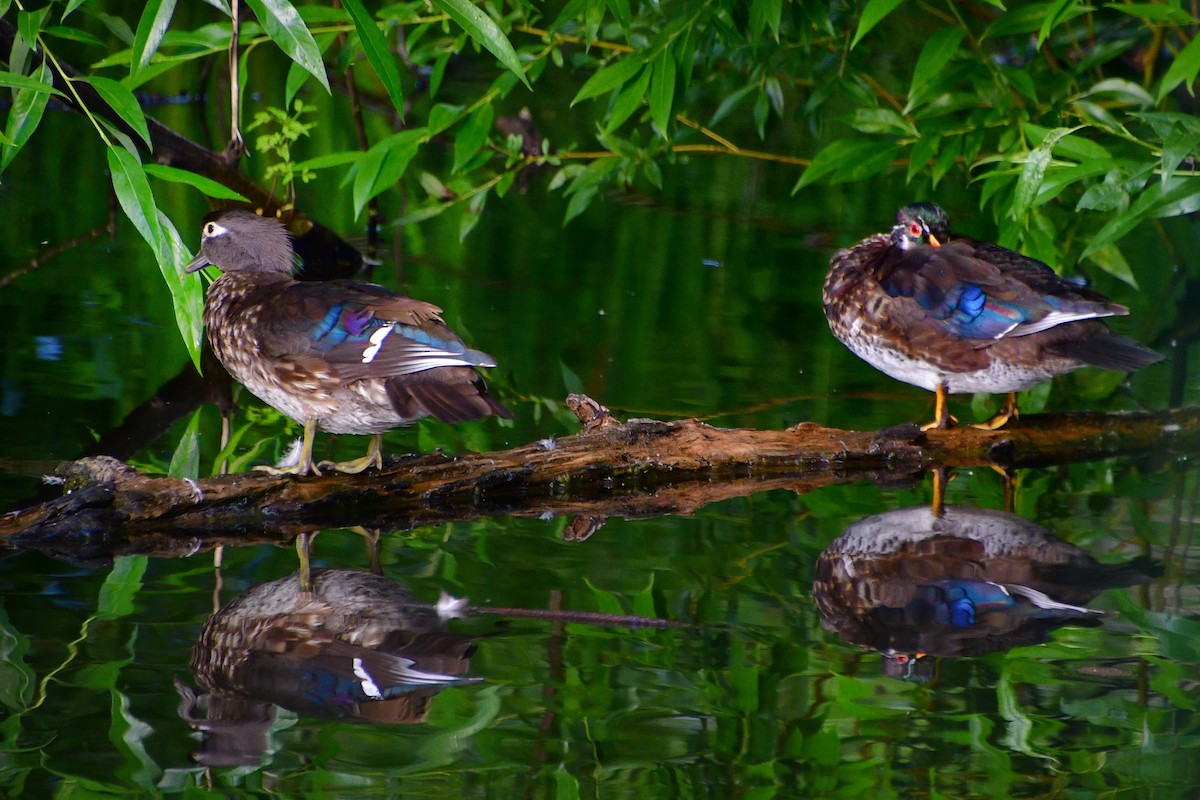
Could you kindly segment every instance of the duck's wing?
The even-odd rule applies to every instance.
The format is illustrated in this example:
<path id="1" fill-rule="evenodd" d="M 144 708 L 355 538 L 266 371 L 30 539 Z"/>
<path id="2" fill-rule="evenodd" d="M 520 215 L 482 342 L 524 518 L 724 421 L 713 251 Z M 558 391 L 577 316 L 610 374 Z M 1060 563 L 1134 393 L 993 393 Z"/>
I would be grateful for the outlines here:
<path id="1" fill-rule="evenodd" d="M 894 298 L 909 298 L 911 303 L 895 303 L 891 313 L 901 324 L 938 326 L 947 333 L 961 339 L 979 340 L 981 344 L 1007 336 L 1025 336 L 1070 322 L 1128 313 L 1124 307 L 1107 301 L 1099 302 L 1081 296 L 1043 264 L 1033 260 L 1003 268 L 992 262 L 976 256 L 976 246 L 964 241 L 956 241 L 939 247 L 920 246 L 904 251 L 894 248 L 881 263 L 877 279 L 887 294 Z"/>
<path id="2" fill-rule="evenodd" d="M 490 355 L 469 348 L 441 319 L 441 309 L 432 304 L 399 295 L 377 285 L 346 281 L 300 282 L 291 284 L 272 307 L 272 315 L 266 339 L 274 351 L 322 361 L 344 381 L 408 375 L 440 367 L 493 367 L 496 363 Z"/>

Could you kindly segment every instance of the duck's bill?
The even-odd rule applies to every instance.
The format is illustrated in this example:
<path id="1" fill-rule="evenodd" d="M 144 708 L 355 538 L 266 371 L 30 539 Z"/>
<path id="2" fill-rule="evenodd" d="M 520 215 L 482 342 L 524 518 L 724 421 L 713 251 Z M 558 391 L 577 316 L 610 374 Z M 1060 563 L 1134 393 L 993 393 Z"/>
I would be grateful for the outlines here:
<path id="1" fill-rule="evenodd" d="M 184 268 L 185 273 L 192 273 L 211 265 L 211 262 L 202 254 L 197 254 Z"/>

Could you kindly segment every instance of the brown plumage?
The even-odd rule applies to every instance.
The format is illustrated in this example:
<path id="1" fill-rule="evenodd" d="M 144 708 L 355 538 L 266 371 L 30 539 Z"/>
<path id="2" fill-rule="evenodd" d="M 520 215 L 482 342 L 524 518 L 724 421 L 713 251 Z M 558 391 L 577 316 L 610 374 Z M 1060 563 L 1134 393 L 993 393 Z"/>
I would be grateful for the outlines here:
<path id="1" fill-rule="evenodd" d="M 208 289 L 203 318 L 214 353 L 230 374 L 260 399 L 305 426 L 305 438 L 297 465 L 274 471 L 299 474 L 316 473 L 311 454 L 314 431 L 374 435 L 368 454 L 363 458 L 331 466 L 349 473 L 382 464 L 381 439 L 383 432 L 427 416 L 453 423 L 494 415 L 511 419 L 511 411 L 490 396 L 477 369 L 496 366 L 491 356 L 468 348 L 442 320 L 438 306 L 396 294 L 381 286 L 353 281 L 301 282 L 292 278 L 293 250 L 286 230 L 280 222 L 242 209 L 212 213 L 204 221 L 200 253 L 186 268 L 190 272 L 212 264 L 224 272 Z"/>
<path id="2" fill-rule="evenodd" d="M 967 239 L 943 241 L 949 235 L 943 211 L 930 203 L 901 208 L 891 234 L 877 234 L 835 254 L 823 290 L 824 309 L 833 334 L 859 356 L 888 375 L 938 393 L 936 419 L 930 426 L 945 427 L 950 421 L 945 401 L 947 393 L 987 392 L 1009 394 L 1005 409 L 984 427 L 997 428 L 1017 415 L 1014 393 L 1086 365 L 1128 371 L 1159 361 L 1163 356 L 1109 330 L 1100 318 L 1128 314 L 1127 308 L 1059 276 L 1046 265 L 999 246 Z"/>

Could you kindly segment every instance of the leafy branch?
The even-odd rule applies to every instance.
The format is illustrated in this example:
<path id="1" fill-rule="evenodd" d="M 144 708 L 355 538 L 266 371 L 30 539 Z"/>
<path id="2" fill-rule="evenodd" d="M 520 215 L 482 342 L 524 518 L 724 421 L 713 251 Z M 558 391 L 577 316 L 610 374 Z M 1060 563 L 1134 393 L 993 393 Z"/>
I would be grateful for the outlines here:
<path id="1" fill-rule="evenodd" d="M 96 74 L 64 80 L 68 90 L 85 80 L 142 141 L 137 143 L 82 107 L 107 147 L 117 198 L 155 253 L 172 293 L 188 347 L 198 344 L 198 288 L 172 279 L 187 251 L 157 207 L 140 156 L 146 121 L 131 91 L 223 54 L 237 54 L 234 83 L 241 88 L 271 58 L 289 66 L 284 93 L 266 104 L 320 108 L 329 99 L 328 69 L 352 75 L 356 92 L 376 92 L 394 128 L 361 149 L 296 158 L 303 130 L 262 142 L 278 156 L 261 178 L 286 187 L 288 203 L 304 203 L 302 183 L 319 169 L 340 172 L 344 200 L 356 215 L 392 195 L 400 223 L 414 223 L 454 209 L 465 210 L 459 232 L 469 233 L 491 196 L 503 197 L 518 180 L 523 191 L 537 178 L 566 198 L 565 222 L 583 213 L 609 186 L 661 185 L 663 170 L 682 154 L 749 158 L 798 169 L 795 192 L 821 184 L 863 181 L 900 168 L 916 194 L 929 194 L 947 179 L 972 185 L 999 228 L 1001 241 L 1055 265 L 1085 259 L 1132 284 L 1134 273 L 1118 247 L 1142 223 L 1200 209 L 1200 184 L 1194 154 L 1200 144 L 1200 124 L 1186 109 L 1200 66 L 1199 20 L 1176 4 L 990 3 L 967 10 L 950 1 L 912 6 L 893 0 L 870 0 L 861 6 L 694 0 L 600 4 L 571 0 L 553 14 L 515 0 L 411 0 L 372 11 L 360 0 L 343 0 L 338 8 L 315 2 L 245 0 L 256 19 L 234 17 L 234 6 L 214 0 L 216 18 L 187 31 L 175 21 L 173 0 L 152 0 L 130 21 L 105 13 L 91 0 L 68 2 L 57 25 L 47 24 L 53 5 L 31 12 L 21 0 L 0 10 L 16 18 L 17 40 L 0 81 L 15 97 L 3 136 L 2 169 L 35 131 L 54 88 L 49 71 L 65 74 L 45 37 L 60 37 L 64 48 L 101 45 L 110 52 L 92 65 Z M 558 127 L 542 133 L 535 123 L 561 116 L 551 105 L 565 88 L 575 115 L 594 122 L 594 141 L 574 141 Z M 443 86 L 452 58 L 479 60 L 487 78 L 482 85 Z M 502 114 L 514 91 L 533 110 L 519 122 Z M 747 121 L 768 146 L 754 148 L 736 144 Z M 1065 243 L 1053 232 L 1069 227 L 1075 234 Z M 325 92 L 308 92 L 314 79 Z"/>

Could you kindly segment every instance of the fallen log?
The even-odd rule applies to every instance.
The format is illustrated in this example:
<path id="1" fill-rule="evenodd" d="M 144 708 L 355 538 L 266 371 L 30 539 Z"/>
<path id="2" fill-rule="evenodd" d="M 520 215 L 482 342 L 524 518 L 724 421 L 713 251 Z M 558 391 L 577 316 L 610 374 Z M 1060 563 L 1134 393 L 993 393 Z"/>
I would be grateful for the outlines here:
<path id="1" fill-rule="evenodd" d="M 0 542 L 12 547 L 34 548 L 83 559 L 130 553 L 178 556 L 221 544 L 284 541 L 305 530 L 362 525 L 390 530 L 497 515 L 527 516 L 576 515 L 566 535 L 583 539 L 608 517 L 641 518 L 666 514 L 689 514 L 710 503 L 776 488 L 805 492 L 830 484 L 855 480 L 916 478 L 932 467 L 1032 467 L 1114 457 L 1175 457 L 1200 452 L 1200 407 L 1157 412 L 1031 415 L 995 432 L 963 427 L 924 433 L 912 424 L 877 432 L 845 431 L 805 422 L 785 430 L 720 429 L 692 419 L 670 422 L 648 419 L 615 420 L 607 410 L 586 396 L 572 395 L 566 400 L 583 424 L 581 432 L 556 440 L 543 440 L 509 450 L 449 457 L 439 454 L 403 457 L 380 470 L 357 475 L 327 474 L 300 479 L 249 473 L 193 481 L 142 474 L 113 458 L 99 457 L 65 463 L 58 471 L 67 493 L 63 497 L 0 517 Z"/>

